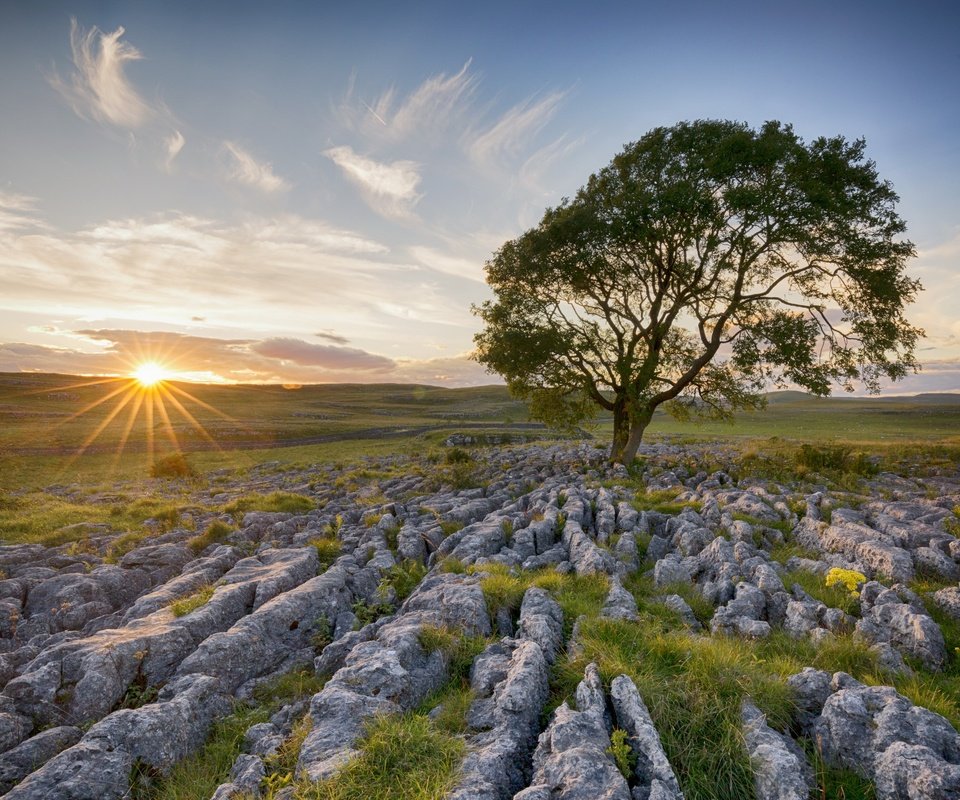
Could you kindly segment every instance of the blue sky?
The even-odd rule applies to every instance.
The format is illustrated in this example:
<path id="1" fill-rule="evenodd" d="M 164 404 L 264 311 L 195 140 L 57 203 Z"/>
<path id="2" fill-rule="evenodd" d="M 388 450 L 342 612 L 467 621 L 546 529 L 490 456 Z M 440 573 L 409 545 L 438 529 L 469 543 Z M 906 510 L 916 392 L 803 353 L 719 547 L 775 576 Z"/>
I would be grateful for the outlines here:
<path id="1" fill-rule="evenodd" d="M 141 356 L 165 357 L 176 370 L 202 379 L 308 381 L 414 381 L 463 385 L 493 380 L 465 358 L 478 325 L 468 308 L 488 297 L 481 265 L 500 244 L 536 222 L 546 207 L 571 194 L 624 145 L 654 127 L 697 118 L 790 121 L 802 136 L 863 136 L 882 176 L 894 182 L 919 257 L 910 270 L 927 288 L 909 317 L 927 330 L 924 372 L 894 390 L 960 390 L 960 135 L 960 13 L 949 2 L 633 3 L 416 4 L 218 3 L 5 3 L 0 14 L 0 370 L 37 369 L 90 373 L 115 372 Z"/>

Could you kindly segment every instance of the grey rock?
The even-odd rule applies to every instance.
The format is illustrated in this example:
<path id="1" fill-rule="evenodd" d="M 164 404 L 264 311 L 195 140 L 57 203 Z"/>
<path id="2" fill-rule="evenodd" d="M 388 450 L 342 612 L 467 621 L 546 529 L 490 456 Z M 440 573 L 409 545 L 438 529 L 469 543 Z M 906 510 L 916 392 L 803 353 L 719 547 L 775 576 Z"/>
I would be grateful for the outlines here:
<path id="1" fill-rule="evenodd" d="M 753 767 L 757 800 L 808 800 L 815 785 L 813 772 L 802 751 L 792 739 L 770 728 L 763 713 L 750 700 L 745 700 L 741 710 L 745 743 Z"/>
<path id="2" fill-rule="evenodd" d="M 637 604 L 632 594 L 625 589 L 617 577 L 612 577 L 610 581 L 610 588 L 600 616 L 615 619 L 634 621 L 638 619 Z"/>
<path id="3" fill-rule="evenodd" d="M 517 637 L 529 639 L 536 642 L 540 647 L 548 663 L 552 664 L 563 643 L 563 612 L 555 600 L 544 590 L 537 587 L 532 587 L 525 592 L 521 606 Z"/>
<path id="4" fill-rule="evenodd" d="M 856 624 L 856 633 L 871 643 L 888 642 L 902 652 L 918 659 L 930 670 L 940 670 L 944 664 L 947 656 L 942 632 L 934 620 L 925 613 L 920 613 L 909 604 L 897 602 L 884 602 L 873 605 Z"/>
<path id="5" fill-rule="evenodd" d="M 77 727 L 59 726 L 39 733 L 0 756 L 0 792 L 7 792 L 16 784 L 55 755 L 78 742 L 82 734 Z"/>
<path id="6" fill-rule="evenodd" d="M 683 796 L 674 772 L 670 764 L 648 711 L 633 681 L 624 674 L 612 680 L 610 695 L 618 726 L 628 734 L 630 746 L 637 757 L 635 770 L 636 786 L 633 790 L 636 797 L 638 787 L 642 796 L 663 798 L 661 800 L 682 800 Z"/>

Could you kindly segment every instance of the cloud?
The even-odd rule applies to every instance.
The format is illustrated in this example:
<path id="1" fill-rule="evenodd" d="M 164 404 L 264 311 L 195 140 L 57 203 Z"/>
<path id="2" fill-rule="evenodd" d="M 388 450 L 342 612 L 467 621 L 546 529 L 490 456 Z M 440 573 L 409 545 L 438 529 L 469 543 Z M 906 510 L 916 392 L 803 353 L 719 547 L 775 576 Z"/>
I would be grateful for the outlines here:
<path id="1" fill-rule="evenodd" d="M 49 78 L 51 85 L 65 97 L 79 116 L 129 129 L 138 128 L 153 115 L 154 111 L 140 96 L 125 75 L 126 63 L 143 58 L 134 46 L 120 40 L 126 30 L 122 26 L 107 34 L 96 27 L 84 30 L 73 17 L 71 21 L 70 41 L 74 71 L 67 83 L 55 73 Z"/>
<path id="2" fill-rule="evenodd" d="M 319 383 L 324 382 L 383 382 L 428 383 L 451 386 L 488 384 L 497 381 L 465 355 L 421 360 L 411 359 L 395 360 L 360 349 L 313 344 L 294 338 L 276 337 L 264 339 L 225 339 L 197 336 L 167 331 L 141 331 L 122 329 L 83 329 L 69 333 L 87 346 L 87 350 L 17 342 L 0 343 L 0 371 L 36 371 L 112 375 L 128 375 L 139 362 L 156 360 L 178 376 L 214 381 Z"/>
<path id="3" fill-rule="evenodd" d="M 330 332 L 316 332 L 314 336 L 339 344 L 344 345 L 350 343 L 348 338 Z"/>
<path id="4" fill-rule="evenodd" d="M 179 130 L 174 130 L 164 141 L 166 155 L 164 163 L 164 167 L 168 172 L 172 167 L 173 163 L 185 145 L 185 139 Z"/>
<path id="5" fill-rule="evenodd" d="M 45 228 L 45 224 L 34 214 L 37 203 L 36 198 L 0 190 L 0 235 L 8 232 L 23 231 L 33 228 Z"/>
<path id="6" fill-rule="evenodd" d="M 391 369 L 396 365 L 391 359 L 368 353 L 360 349 L 338 346 L 313 344 L 298 339 L 278 337 L 259 342 L 252 346 L 252 350 L 266 357 L 303 366 L 315 366 L 333 370 L 347 369 L 368 371 L 373 370 L 382 371 Z"/>
<path id="7" fill-rule="evenodd" d="M 470 302 L 480 302 L 483 288 L 477 285 L 473 294 L 453 296 L 447 288 L 430 282 L 428 272 L 411 260 L 393 257 L 385 246 L 356 232 L 297 215 L 249 216 L 233 223 L 176 213 L 105 221 L 71 232 L 31 225 L 30 203 L 18 196 L 7 227 L 0 226 L 0 317 L 5 311 L 32 315 L 39 325 L 54 319 L 109 319 L 114 327 L 181 326 L 193 315 L 205 317 L 207 331 L 255 333 L 260 338 L 295 335 L 308 339 L 313 331 L 348 332 L 356 346 L 368 348 L 378 343 L 407 355 L 421 355 L 429 342 L 441 338 L 460 350 L 468 345 L 474 322 L 466 310 Z"/>
<path id="8" fill-rule="evenodd" d="M 419 165 L 414 162 L 403 160 L 390 163 L 381 163 L 355 153 L 350 146 L 339 146 L 327 150 L 323 153 L 343 170 L 347 177 L 360 187 L 372 208 L 385 216 L 402 218 L 410 216 L 413 207 L 421 197 L 416 191 L 421 179 L 418 169 Z"/>
<path id="9" fill-rule="evenodd" d="M 410 248 L 410 252 L 416 260 L 428 267 L 442 273 L 482 283 L 486 282 L 483 271 L 484 265 L 482 261 L 459 257 L 447 254 L 426 246 L 415 246 Z"/>
<path id="10" fill-rule="evenodd" d="M 482 165 L 496 164 L 521 152 L 545 127 L 552 119 L 567 92 L 553 92 L 539 100 L 529 98 L 515 105 L 501 116 L 495 123 L 484 130 L 471 132 L 465 139 L 467 152 L 474 161 Z"/>
<path id="11" fill-rule="evenodd" d="M 469 59 L 459 71 L 451 75 L 440 73 L 430 77 L 403 99 L 398 101 L 396 89 L 391 88 L 381 93 L 379 97 L 369 103 L 355 97 L 355 75 L 351 80 L 338 110 L 340 119 L 351 129 L 363 131 L 372 136 L 401 139 L 416 135 L 435 141 L 467 112 L 479 79 L 469 72 L 470 63 Z"/>
<path id="12" fill-rule="evenodd" d="M 250 153 L 234 142 L 226 141 L 222 144 L 230 162 L 228 176 L 233 180 L 259 189 L 267 193 L 274 193 L 287 190 L 291 187 L 288 182 L 274 173 L 271 164 L 258 162 Z"/>

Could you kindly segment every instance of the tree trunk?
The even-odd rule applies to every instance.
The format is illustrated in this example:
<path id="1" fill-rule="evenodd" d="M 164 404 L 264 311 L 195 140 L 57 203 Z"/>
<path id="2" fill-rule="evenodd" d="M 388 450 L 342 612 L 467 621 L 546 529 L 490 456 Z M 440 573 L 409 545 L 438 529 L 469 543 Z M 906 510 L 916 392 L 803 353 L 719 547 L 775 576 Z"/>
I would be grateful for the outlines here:
<path id="1" fill-rule="evenodd" d="M 645 411 L 630 420 L 628 435 L 623 436 L 619 448 L 616 433 L 616 426 L 613 446 L 610 459 L 611 463 L 620 463 L 629 467 L 634 461 L 645 430 L 652 418 L 652 411 Z M 623 432 L 627 432 L 627 426 L 623 424 Z"/>
<path id="2" fill-rule="evenodd" d="M 630 422 L 625 403 L 622 399 L 617 398 L 614 403 L 614 422 L 613 439 L 609 459 L 612 464 L 620 460 L 620 455 L 628 443 L 630 431 Z"/>

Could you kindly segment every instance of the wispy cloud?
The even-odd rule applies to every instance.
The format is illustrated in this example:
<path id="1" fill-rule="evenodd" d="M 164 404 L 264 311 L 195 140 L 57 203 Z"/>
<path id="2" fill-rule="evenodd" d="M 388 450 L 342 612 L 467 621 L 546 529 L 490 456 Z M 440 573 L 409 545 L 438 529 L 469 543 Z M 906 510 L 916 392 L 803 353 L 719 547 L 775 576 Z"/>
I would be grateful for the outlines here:
<path id="1" fill-rule="evenodd" d="M 115 325 L 134 320 L 137 325 L 195 326 L 194 316 L 205 318 L 205 330 L 256 332 L 262 337 L 298 335 L 310 339 L 313 332 L 348 332 L 353 346 L 367 348 L 380 341 L 388 354 L 421 355 L 428 342 L 440 338 L 462 348 L 468 344 L 474 322 L 466 309 L 470 301 L 480 301 L 481 286 L 469 297 L 452 297 L 446 288 L 429 283 L 427 271 L 410 260 L 393 257 L 382 243 L 322 221 L 291 215 L 245 217 L 239 224 L 180 214 L 103 221 L 74 232 L 28 224 L 37 214 L 24 199 L 16 199 L 17 211 L 6 229 L 0 226 L 0 309 L 33 315 L 32 323 L 45 324 L 52 319 L 105 318 Z"/>
<path id="2" fill-rule="evenodd" d="M 179 130 L 175 130 L 164 139 L 165 153 L 164 166 L 167 171 L 171 170 L 174 161 L 182 150 L 185 144 L 185 138 Z"/>
<path id="3" fill-rule="evenodd" d="M 515 105 L 501 116 L 495 123 L 484 129 L 470 132 L 465 139 L 465 145 L 468 153 L 473 160 L 481 164 L 496 164 L 508 157 L 516 157 L 543 130 L 553 117 L 566 94 L 565 92 L 552 92 L 539 100 L 531 98 Z"/>
<path id="4" fill-rule="evenodd" d="M 484 282 L 483 264 L 482 260 L 475 260 L 445 253 L 430 247 L 422 246 L 415 246 L 410 248 L 411 255 L 421 264 L 439 272 L 482 283 Z"/>
<path id="5" fill-rule="evenodd" d="M 343 336 L 334 333 L 330 331 L 322 331 L 314 333 L 314 336 L 342 345 L 345 345 L 349 343 L 349 339 Z"/>
<path id="6" fill-rule="evenodd" d="M 0 371 L 36 371 L 109 375 L 128 374 L 135 364 L 147 358 L 159 360 L 172 372 L 201 380 L 286 383 L 357 382 L 382 382 L 421 383 L 454 386 L 480 385 L 500 382 L 465 354 L 427 359 L 393 359 L 357 348 L 313 344 L 294 338 L 216 338 L 165 331 L 143 331 L 128 329 L 84 329 L 69 332 L 70 338 L 83 344 L 87 349 L 22 342 L 0 342 Z"/>
<path id="7" fill-rule="evenodd" d="M 435 139 L 469 111 L 469 104 L 480 79 L 469 72 L 470 63 L 469 59 L 458 72 L 450 75 L 442 73 L 430 77 L 401 100 L 394 88 L 387 89 L 371 102 L 356 98 L 355 78 L 351 80 L 339 109 L 340 117 L 349 127 L 375 135 L 395 139 L 405 138 L 415 134 Z"/>
<path id="8" fill-rule="evenodd" d="M 45 227 L 44 223 L 35 215 L 36 203 L 36 198 L 0 190 L 0 234 L 5 232 L 22 231 L 30 228 Z"/>
<path id="9" fill-rule="evenodd" d="M 412 209 L 421 196 L 416 193 L 420 182 L 419 165 L 411 161 L 402 160 L 389 163 L 382 163 L 358 154 L 349 146 L 339 146 L 323 151 L 325 155 L 341 168 L 348 178 L 360 187 L 372 208 L 385 216 L 396 217 L 410 217 Z"/>
<path id="10" fill-rule="evenodd" d="M 249 152 L 234 142 L 225 141 L 223 146 L 229 161 L 228 176 L 233 180 L 259 189 L 267 193 L 274 193 L 287 190 L 291 187 L 287 181 L 275 174 L 270 163 L 257 161 Z"/>
<path id="11" fill-rule="evenodd" d="M 385 357 L 369 353 L 357 348 L 309 343 L 299 339 L 284 337 L 265 339 L 252 346 L 252 351 L 284 363 L 291 362 L 296 365 L 321 367 L 325 369 L 338 370 L 384 371 L 392 369 L 395 365 L 394 361 Z"/>
<path id="12" fill-rule="evenodd" d="M 154 112 L 150 105 L 143 100 L 125 74 L 127 63 L 143 58 L 138 50 L 121 39 L 125 32 L 123 26 L 107 34 L 96 27 L 84 30 L 74 17 L 71 21 L 70 41 L 74 71 L 66 82 L 56 73 L 50 76 L 50 82 L 68 101 L 79 116 L 131 129 L 141 126 Z"/>

